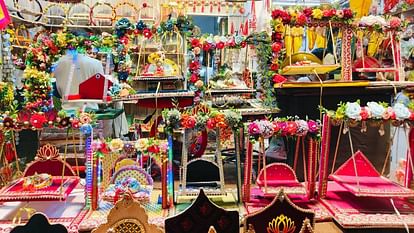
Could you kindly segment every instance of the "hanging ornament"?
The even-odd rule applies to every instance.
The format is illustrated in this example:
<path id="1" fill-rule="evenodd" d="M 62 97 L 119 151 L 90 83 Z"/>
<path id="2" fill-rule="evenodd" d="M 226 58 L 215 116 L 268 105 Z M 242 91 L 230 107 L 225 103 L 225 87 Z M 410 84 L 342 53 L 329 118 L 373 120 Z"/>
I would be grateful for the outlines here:
<path id="1" fill-rule="evenodd" d="M 221 4 L 218 0 L 218 2 L 216 2 L 218 6 L 218 9 L 217 9 L 220 14 L 221 10 Z"/>
<path id="2" fill-rule="evenodd" d="M 230 3 L 228 2 L 226 2 L 225 5 L 225 13 L 228 14 L 229 12 L 229 7 Z"/>
<path id="3" fill-rule="evenodd" d="M 213 5 L 214 5 L 212 1 L 210 1 L 210 13 L 214 12 L 213 11 Z"/>
<path id="4" fill-rule="evenodd" d="M 5 158 L 6 158 L 8 163 L 10 163 L 14 160 L 16 156 L 15 153 L 16 153 L 11 142 L 10 141 L 5 144 Z"/>
<path id="5" fill-rule="evenodd" d="M 242 22 L 240 25 L 240 29 L 239 34 L 242 35 L 244 31 L 244 27 Z"/>
<path id="6" fill-rule="evenodd" d="M 201 1 L 201 12 L 204 13 L 204 9 L 205 3 L 204 1 Z"/>
<path id="7" fill-rule="evenodd" d="M 197 1 L 195 1 L 197 0 L 193 1 L 193 12 L 196 12 Z"/>
<path id="8" fill-rule="evenodd" d="M 250 27 L 252 30 L 252 32 L 254 32 L 256 28 L 257 21 L 255 7 L 255 0 L 252 0 L 251 11 L 252 17 L 250 21 Z"/>
<path id="9" fill-rule="evenodd" d="M 234 29 L 234 23 L 232 20 L 231 24 L 230 33 L 232 35 L 234 35 L 235 30 Z"/>
<path id="10" fill-rule="evenodd" d="M 247 36 L 249 32 L 249 25 L 247 24 L 249 24 L 247 19 L 246 18 L 245 25 L 243 33 L 246 37 Z"/>

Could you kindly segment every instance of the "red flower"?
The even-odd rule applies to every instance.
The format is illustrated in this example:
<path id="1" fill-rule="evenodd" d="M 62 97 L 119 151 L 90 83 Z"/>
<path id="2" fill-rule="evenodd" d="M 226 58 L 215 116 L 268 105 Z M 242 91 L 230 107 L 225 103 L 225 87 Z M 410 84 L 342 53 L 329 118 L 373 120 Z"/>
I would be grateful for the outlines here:
<path id="1" fill-rule="evenodd" d="M 353 13 L 351 9 L 343 9 L 344 18 L 347 19 L 351 19 L 353 17 Z"/>
<path id="2" fill-rule="evenodd" d="M 150 29 L 146 28 L 143 30 L 143 33 L 144 37 L 148 39 L 152 37 L 152 33 Z"/>
<path id="3" fill-rule="evenodd" d="M 195 124 L 196 124 L 196 120 L 194 116 L 184 115 L 183 117 L 182 115 L 181 124 L 182 126 L 187 129 L 191 129 L 194 128 Z"/>
<path id="4" fill-rule="evenodd" d="M 271 15 L 273 19 L 281 18 L 286 15 L 289 15 L 286 11 L 278 9 L 276 9 L 272 11 Z"/>
<path id="5" fill-rule="evenodd" d="M 76 129 L 80 127 L 80 123 L 78 119 L 73 119 L 71 123 L 72 127 Z"/>
<path id="6" fill-rule="evenodd" d="M 335 10 L 331 10 L 327 9 L 328 10 L 323 10 L 323 17 L 329 18 L 333 16 L 334 14 L 335 16 L 336 11 Z"/>
<path id="7" fill-rule="evenodd" d="M 125 45 L 129 43 L 129 39 L 125 36 L 121 38 L 120 41 L 121 43 Z"/>
<path id="8" fill-rule="evenodd" d="M 362 107 L 361 110 L 360 115 L 362 120 L 366 120 L 370 117 L 370 113 L 369 109 L 365 108 L 367 107 Z"/>
<path id="9" fill-rule="evenodd" d="M 289 136 L 290 135 L 294 135 L 296 133 L 297 129 L 297 125 L 295 121 L 289 121 L 287 124 L 286 130 Z"/>
<path id="10" fill-rule="evenodd" d="M 43 128 L 43 126 L 47 121 L 46 116 L 45 118 L 44 114 L 40 114 L 36 113 L 37 114 L 32 115 L 30 119 L 30 121 L 31 125 L 37 129 Z"/>
<path id="11" fill-rule="evenodd" d="M 208 129 L 214 129 L 216 127 L 216 123 L 214 119 L 211 118 L 207 120 L 206 125 Z"/>
<path id="12" fill-rule="evenodd" d="M 279 69 L 279 65 L 276 63 L 272 63 L 270 67 L 271 70 L 273 71 L 277 71 Z"/>
<path id="13" fill-rule="evenodd" d="M 225 43 L 221 41 L 217 43 L 216 46 L 217 49 L 223 49 L 225 45 Z"/>
<path id="14" fill-rule="evenodd" d="M 281 17 L 283 23 L 285 24 L 289 24 L 291 20 L 291 15 L 287 13 Z"/>
<path id="15" fill-rule="evenodd" d="M 192 61 L 189 65 L 190 72 L 191 71 L 198 71 L 200 68 L 200 63 L 197 61 Z"/>
<path id="16" fill-rule="evenodd" d="M 312 8 L 306 8 L 303 10 L 303 14 L 307 17 L 311 17 L 312 15 Z"/>
<path id="17" fill-rule="evenodd" d="M 282 44 L 278 42 L 274 42 L 271 47 L 272 47 L 272 51 L 276 53 L 280 52 L 280 51 L 282 48 Z"/>
<path id="18" fill-rule="evenodd" d="M 151 145 L 153 146 L 148 147 L 147 151 L 148 149 L 148 152 L 155 154 L 158 154 L 160 152 L 160 148 L 156 145 Z"/>
<path id="19" fill-rule="evenodd" d="M 414 112 L 412 111 L 410 111 L 410 113 L 409 120 L 413 121 L 414 119 Z"/>
<path id="20" fill-rule="evenodd" d="M 14 127 L 14 123 L 13 119 L 9 117 L 5 117 L 3 120 L 3 124 L 5 128 L 12 128 Z"/>
<path id="21" fill-rule="evenodd" d="M 281 41 L 282 37 L 282 33 L 275 33 L 274 36 L 274 40 Z"/>
<path id="22" fill-rule="evenodd" d="M 209 51 L 211 49 L 211 45 L 208 43 L 204 43 L 203 46 L 203 50 L 205 51 Z"/>
<path id="23" fill-rule="evenodd" d="M 194 37 L 191 41 L 191 44 L 193 48 L 196 47 L 200 47 L 201 46 L 200 43 L 199 39 L 195 38 Z"/>
<path id="24" fill-rule="evenodd" d="M 297 16 L 296 21 L 296 25 L 301 26 L 305 25 L 307 21 L 307 16 L 305 14 L 301 13 Z"/>
<path id="25" fill-rule="evenodd" d="M 194 74 L 191 74 L 190 78 L 190 82 L 193 83 L 197 82 L 198 80 L 199 79 L 197 74 L 193 73 Z"/>
<path id="26" fill-rule="evenodd" d="M 273 82 L 276 83 L 282 83 L 286 81 L 287 79 L 283 76 L 279 74 L 275 74 L 273 77 Z"/>
<path id="27" fill-rule="evenodd" d="M 244 48 L 245 48 L 247 44 L 246 41 L 242 41 L 240 44 L 241 47 Z"/>

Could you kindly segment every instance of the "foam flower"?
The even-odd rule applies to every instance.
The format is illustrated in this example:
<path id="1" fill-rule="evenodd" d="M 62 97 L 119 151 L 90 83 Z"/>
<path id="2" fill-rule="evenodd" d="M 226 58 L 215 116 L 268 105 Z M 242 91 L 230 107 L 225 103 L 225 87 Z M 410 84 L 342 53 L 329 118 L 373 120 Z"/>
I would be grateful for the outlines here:
<path id="1" fill-rule="evenodd" d="M 248 127 L 248 131 L 249 135 L 256 136 L 254 135 L 259 135 L 261 134 L 261 130 L 259 126 L 257 121 L 250 123 Z"/>
<path id="2" fill-rule="evenodd" d="M 355 102 L 348 102 L 345 107 L 345 114 L 348 118 L 356 120 L 360 120 L 361 118 L 360 114 L 361 110 L 359 103 Z"/>
<path id="3" fill-rule="evenodd" d="M 385 108 L 381 105 L 376 102 L 368 102 L 367 105 L 371 113 L 372 118 L 377 119 L 382 119 L 383 117 L 384 111 L 385 113 Z"/>
<path id="4" fill-rule="evenodd" d="M 37 129 L 39 129 L 43 128 L 43 126 L 47 121 L 46 116 L 45 118 L 44 114 L 43 114 L 36 113 L 31 116 L 30 121 L 31 125 Z"/>
<path id="5" fill-rule="evenodd" d="M 124 146 L 124 144 L 122 140 L 118 138 L 114 139 L 112 139 L 109 145 L 109 148 L 113 151 L 115 152 L 118 151 L 122 150 Z"/>
<path id="6" fill-rule="evenodd" d="M 323 15 L 323 13 L 321 9 L 317 8 L 316 8 L 312 10 L 312 17 L 315 19 L 322 19 Z"/>
<path id="7" fill-rule="evenodd" d="M 395 111 L 395 116 L 397 120 L 405 120 L 409 118 L 410 117 L 410 113 L 409 109 L 403 104 L 401 103 L 396 103 L 393 107 L 394 113 Z"/>
<path id="8" fill-rule="evenodd" d="M 317 122 L 313 120 L 309 120 L 308 123 L 308 129 L 310 133 L 317 133 L 319 130 L 319 126 L 318 122 Z"/>

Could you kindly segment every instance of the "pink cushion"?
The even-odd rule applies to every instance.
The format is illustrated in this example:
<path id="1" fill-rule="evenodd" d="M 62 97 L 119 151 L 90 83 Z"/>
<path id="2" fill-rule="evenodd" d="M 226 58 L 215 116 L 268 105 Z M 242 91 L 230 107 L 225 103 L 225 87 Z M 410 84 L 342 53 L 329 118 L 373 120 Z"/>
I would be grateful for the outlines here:
<path id="1" fill-rule="evenodd" d="M 264 169 L 266 169 L 266 175 L 267 185 L 272 186 L 279 186 L 283 185 L 286 186 L 293 186 L 300 185 L 292 168 L 287 165 L 283 163 L 272 163 L 274 164 L 267 165 L 266 168 L 262 169 L 260 172 L 256 182 L 260 187 L 264 186 L 265 182 Z"/>
<path id="2" fill-rule="evenodd" d="M 362 176 L 367 177 L 365 176 L 374 177 L 378 177 L 381 175 L 380 174 L 362 152 L 358 150 L 355 154 L 346 161 L 343 165 L 338 168 L 334 174 L 334 175 L 351 176 L 355 176 L 355 168 L 356 166 L 358 176 Z M 357 165 L 354 166 L 354 158 L 355 160 L 355 164 Z"/>

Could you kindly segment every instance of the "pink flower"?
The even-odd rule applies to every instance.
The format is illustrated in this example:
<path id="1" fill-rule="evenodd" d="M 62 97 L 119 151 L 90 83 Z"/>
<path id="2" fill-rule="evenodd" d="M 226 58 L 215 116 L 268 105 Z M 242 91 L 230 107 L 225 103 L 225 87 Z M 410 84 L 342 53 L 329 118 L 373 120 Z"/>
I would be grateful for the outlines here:
<path id="1" fill-rule="evenodd" d="M 409 120 L 413 121 L 414 119 L 414 112 L 410 110 L 410 113 Z"/>
<path id="2" fill-rule="evenodd" d="M 304 13 L 306 17 L 310 17 L 312 14 L 312 8 L 305 8 L 303 11 L 303 15 Z"/>
<path id="3" fill-rule="evenodd" d="M 248 129 L 248 133 L 251 135 L 259 135 L 260 133 L 260 129 L 259 125 L 255 122 L 253 122 L 249 124 Z"/>
<path id="4" fill-rule="evenodd" d="M 295 121 L 289 121 L 288 123 L 287 121 L 286 133 L 287 131 L 288 135 L 295 135 L 295 134 L 297 130 L 297 125 Z"/>
<path id="5" fill-rule="evenodd" d="M 279 122 L 275 121 L 271 123 L 273 124 L 273 130 L 276 135 L 281 129 L 280 124 L 279 126 Z"/>
<path id="6" fill-rule="evenodd" d="M 400 18 L 396 17 L 392 17 L 389 22 L 390 26 L 390 27 L 395 29 L 400 27 L 401 26 L 401 22 Z"/>
<path id="7" fill-rule="evenodd" d="M 208 118 L 206 125 L 208 129 L 214 129 L 216 125 L 216 123 L 214 119 L 210 118 L 209 120 Z"/>
<path id="8" fill-rule="evenodd" d="M 308 123 L 309 132 L 312 133 L 317 133 L 319 130 L 319 126 L 317 122 L 313 120 L 309 120 Z"/>

